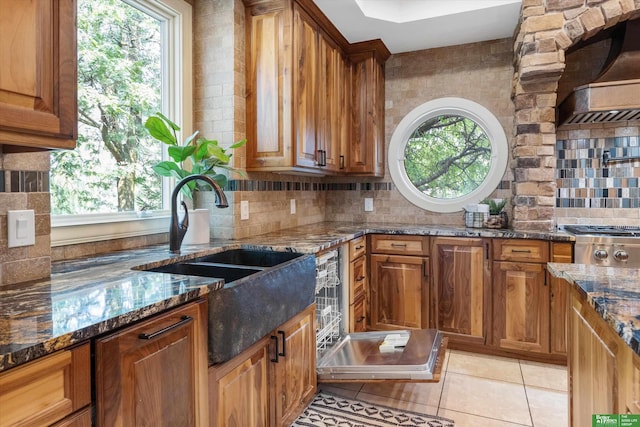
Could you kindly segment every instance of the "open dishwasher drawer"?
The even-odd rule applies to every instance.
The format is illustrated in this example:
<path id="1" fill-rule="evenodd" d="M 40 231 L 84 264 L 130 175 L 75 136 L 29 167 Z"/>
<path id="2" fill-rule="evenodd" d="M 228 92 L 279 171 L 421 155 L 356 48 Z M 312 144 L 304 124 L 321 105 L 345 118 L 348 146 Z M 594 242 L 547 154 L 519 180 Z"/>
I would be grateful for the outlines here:
<path id="1" fill-rule="evenodd" d="M 318 382 L 366 382 L 387 381 L 410 382 L 439 382 L 448 340 L 440 332 L 434 329 L 424 329 L 422 330 L 410 330 L 352 333 L 345 336 L 334 346 L 325 353 L 317 363 Z M 390 336 L 405 336 L 404 342 L 396 346 L 391 345 L 381 349 L 383 342 L 390 340 Z"/>

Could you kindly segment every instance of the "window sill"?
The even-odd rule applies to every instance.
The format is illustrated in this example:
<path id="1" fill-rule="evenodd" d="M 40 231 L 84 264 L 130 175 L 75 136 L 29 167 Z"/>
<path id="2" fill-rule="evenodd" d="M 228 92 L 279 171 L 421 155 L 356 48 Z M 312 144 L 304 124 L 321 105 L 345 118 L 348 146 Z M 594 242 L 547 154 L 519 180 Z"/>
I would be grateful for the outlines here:
<path id="1" fill-rule="evenodd" d="M 147 217 L 139 217 L 134 214 L 112 214 L 108 215 L 102 214 L 63 216 L 51 216 L 51 246 L 54 247 L 124 238 L 169 232 L 169 211 L 159 211 Z"/>

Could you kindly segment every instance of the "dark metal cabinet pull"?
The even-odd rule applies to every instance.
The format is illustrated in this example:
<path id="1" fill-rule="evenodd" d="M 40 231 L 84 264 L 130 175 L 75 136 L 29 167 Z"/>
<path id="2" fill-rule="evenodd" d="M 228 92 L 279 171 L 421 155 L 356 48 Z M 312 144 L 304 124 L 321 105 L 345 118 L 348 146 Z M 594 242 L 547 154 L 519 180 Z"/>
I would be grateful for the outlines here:
<path id="1" fill-rule="evenodd" d="M 345 157 L 344 155 L 340 155 L 340 169 L 344 169 L 345 167 Z"/>
<path id="2" fill-rule="evenodd" d="M 356 319 L 356 323 L 361 323 L 365 318 L 365 316 L 361 316 L 357 321 Z"/>
<path id="3" fill-rule="evenodd" d="M 171 325 L 149 334 L 143 333 L 138 334 L 139 339 L 150 340 L 171 330 L 179 327 L 193 320 L 190 316 L 183 315 L 179 321 Z"/>
<path id="4" fill-rule="evenodd" d="M 278 353 L 279 356 L 286 357 L 286 353 L 285 346 L 286 345 L 285 332 L 283 331 L 279 331 L 277 332 L 282 338 L 282 352 Z"/>
<path id="5" fill-rule="evenodd" d="M 270 358 L 271 362 L 278 363 L 279 361 L 278 342 L 278 337 L 274 335 L 273 335 L 269 337 L 275 341 L 275 357 L 271 359 Z"/>

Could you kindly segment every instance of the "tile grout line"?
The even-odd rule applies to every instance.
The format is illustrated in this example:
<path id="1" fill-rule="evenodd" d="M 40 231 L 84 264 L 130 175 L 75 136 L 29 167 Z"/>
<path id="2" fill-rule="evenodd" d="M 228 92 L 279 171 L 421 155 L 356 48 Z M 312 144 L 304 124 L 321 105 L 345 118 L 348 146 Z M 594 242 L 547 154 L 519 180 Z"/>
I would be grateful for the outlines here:
<path id="1" fill-rule="evenodd" d="M 518 365 L 522 379 L 522 384 L 524 389 L 525 397 L 530 418 L 532 427 L 536 427 L 535 426 L 531 409 L 531 407 L 527 391 L 527 389 L 523 372 L 521 361 L 521 359 L 517 359 L 518 361 Z"/>

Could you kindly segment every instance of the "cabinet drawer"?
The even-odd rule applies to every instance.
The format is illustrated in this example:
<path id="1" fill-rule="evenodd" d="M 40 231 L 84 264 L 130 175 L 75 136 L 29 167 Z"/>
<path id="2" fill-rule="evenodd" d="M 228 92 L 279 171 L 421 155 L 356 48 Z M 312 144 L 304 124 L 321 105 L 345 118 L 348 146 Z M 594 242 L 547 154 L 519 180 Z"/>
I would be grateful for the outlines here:
<path id="1" fill-rule="evenodd" d="M 365 236 L 361 236 L 354 239 L 349 242 L 349 260 L 352 261 L 361 256 L 366 254 L 366 247 Z"/>
<path id="2" fill-rule="evenodd" d="M 37 426 L 42 425 L 49 425 L 58 421 L 77 410 L 91 403 L 91 376 L 90 347 L 88 343 L 70 350 L 66 350 L 58 352 L 10 370 L 0 375 L 0 426 L 21 425 Z"/>
<path id="3" fill-rule="evenodd" d="M 510 239 L 495 239 L 493 242 L 493 257 L 495 261 L 512 261 L 535 262 L 548 262 L 549 258 L 549 243 L 545 241 Z"/>
<path id="4" fill-rule="evenodd" d="M 371 252 L 385 254 L 414 255 L 429 255 L 429 238 L 425 236 L 371 235 Z"/>

